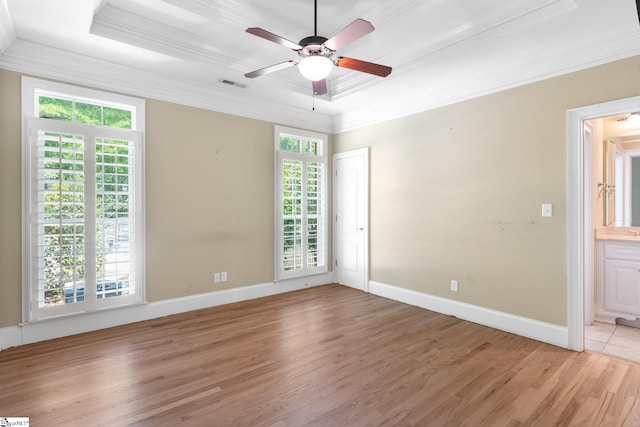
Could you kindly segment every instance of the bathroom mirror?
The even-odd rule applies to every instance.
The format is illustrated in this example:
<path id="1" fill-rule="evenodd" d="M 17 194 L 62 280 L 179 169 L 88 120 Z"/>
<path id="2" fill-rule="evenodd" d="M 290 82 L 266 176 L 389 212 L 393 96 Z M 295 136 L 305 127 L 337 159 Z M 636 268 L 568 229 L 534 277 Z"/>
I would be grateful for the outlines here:
<path id="1" fill-rule="evenodd" d="M 640 226 L 640 135 L 609 138 L 605 143 L 604 163 L 604 188 L 602 193 L 605 198 L 604 209 L 605 226 Z"/>
<path id="2" fill-rule="evenodd" d="M 616 158 L 618 151 L 616 141 L 610 139 L 604 142 L 604 148 L 603 159 L 604 163 L 603 172 L 603 181 L 601 184 L 600 193 L 604 200 L 603 209 L 604 207 L 603 217 L 605 221 L 604 226 L 616 225 L 616 197 Z M 618 217 L 620 217 L 620 212 L 618 212 Z"/>

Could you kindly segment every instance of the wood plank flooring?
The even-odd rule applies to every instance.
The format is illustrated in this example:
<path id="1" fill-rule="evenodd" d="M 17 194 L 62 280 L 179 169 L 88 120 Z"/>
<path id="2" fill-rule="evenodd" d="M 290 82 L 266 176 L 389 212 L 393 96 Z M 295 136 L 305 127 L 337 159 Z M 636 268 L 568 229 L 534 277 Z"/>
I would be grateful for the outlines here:
<path id="1" fill-rule="evenodd" d="M 335 285 L 329 285 L 266 298 L 233 304 L 0 351 L 0 416 L 30 416 L 31 426 L 267 426 L 280 427 L 305 425 L 320 426 L 640 426 L 640 365 L 589 352 L 578 353 Z"/>

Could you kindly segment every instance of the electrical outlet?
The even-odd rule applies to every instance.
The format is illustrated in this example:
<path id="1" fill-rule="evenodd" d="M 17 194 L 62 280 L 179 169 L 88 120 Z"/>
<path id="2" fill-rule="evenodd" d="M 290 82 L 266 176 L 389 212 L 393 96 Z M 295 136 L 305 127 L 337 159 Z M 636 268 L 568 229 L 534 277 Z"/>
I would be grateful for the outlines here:
<path id="1" fill-rule="evenodd" d="M 458 281 L 455 280 L 451 280 L 450 290 L 453 292 L 458 292 Z"/>
<path id="2" fill-rule="evenodd" d="M 222 272 L 221 271 L 220 276 L 222 282 L 226 282 L 227 280 L 227 272 Z"/>
<path id="3" fill-rule="evenodd" d="M 214 283 L 219 283 L 221 279 L 220 274 L 221 273 L 214 273 Z"/>

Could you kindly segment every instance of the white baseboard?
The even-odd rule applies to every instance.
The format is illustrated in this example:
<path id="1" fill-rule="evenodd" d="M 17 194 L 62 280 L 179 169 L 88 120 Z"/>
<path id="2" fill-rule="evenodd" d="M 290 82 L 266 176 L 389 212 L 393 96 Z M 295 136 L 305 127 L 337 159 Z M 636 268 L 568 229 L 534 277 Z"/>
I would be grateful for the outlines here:
<path id="1" fill-rule="evenodd" d="M 21 326 L 12 326 L 10 327 L 0 328 L 0 350 L 10 347 L 22 345 L 21 330 Z"/>
<path id="2" fill-rule="evenodd" d="M 15 326 L 0 328 L 0 350 L 12 347 L 126 324 L 170 315 L 303 289 L 333 282 L 331 273 L 309 277 L 254 285 L 139 305 L 104 310 L 38 321 Z M 562 347 L 568 348 L 568 328 L 477 306 L 430 295 L 377 282 L 369 281 L 369 292 L 376 295 L 491 327 Z"/>
<path id="3" fill-rule="evenodd" d="M 616 323 L 616 319 L 621 318 L 628 320 L 636 320 L 638 317 L 635 315 L 631 314 L 605 310 L 603 309 L 598 309 L 594 315 L 594 320 L 601 323 L 605 323 L 615 325 Z"/>
<path id="4" fill-rule="evenodd" d="M 568 327 L 560 326 L 506 313 L 452 300 L 377 282 L 369 281 L 369 293 L 447 315 L 451 315 L 458 318 L 533 339 L 569 349 L 569 334 Z"/>
<path id="5" fill-rule="evenodd" d="M 36 321 L 15 326 L 0 328 L 0 350 L 17 346 L 127 324 L 195 310 L 284 293 L 325 284 L 332 283 L 332 272 L 325 274 L 254 285 L 224 290 L 138 305 L 107 309 L 103 310 Z"/>

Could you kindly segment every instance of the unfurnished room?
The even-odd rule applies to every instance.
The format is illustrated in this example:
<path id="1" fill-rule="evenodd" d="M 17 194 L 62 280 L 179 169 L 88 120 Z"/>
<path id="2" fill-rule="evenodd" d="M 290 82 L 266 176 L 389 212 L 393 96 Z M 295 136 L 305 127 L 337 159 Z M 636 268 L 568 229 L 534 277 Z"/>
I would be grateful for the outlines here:
<path id="1" fill-rule="evenodd" d="M 353 0 L 226 0 L 0 0 L 0 427 L 9 426 L 573 426 L 639 426 L 640 417 L 640 0 Z"/>

